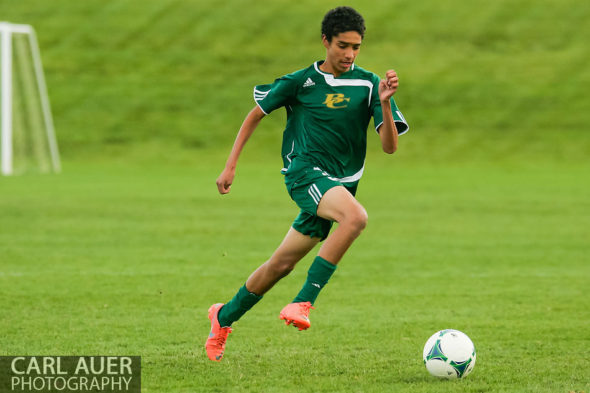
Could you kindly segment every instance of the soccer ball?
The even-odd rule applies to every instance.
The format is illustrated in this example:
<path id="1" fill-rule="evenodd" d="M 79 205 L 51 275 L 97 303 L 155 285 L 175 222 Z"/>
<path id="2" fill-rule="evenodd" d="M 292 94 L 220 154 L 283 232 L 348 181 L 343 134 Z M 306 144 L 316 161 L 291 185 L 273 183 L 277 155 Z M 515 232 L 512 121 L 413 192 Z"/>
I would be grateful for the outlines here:
<path id="1" fill-rule="evenodd" d="M 462 378 L 469 374 L 474 368 L 476 360 L 476 353 L 474 345 L 470 338 L 465 334 L 457 330 L 450 329 L 446 329 L 435 333 L 428 339 L 424 347 L 423 354 L 423 358 L 426 368 L 430 374 L 436 377 L 450 379 Z"/>

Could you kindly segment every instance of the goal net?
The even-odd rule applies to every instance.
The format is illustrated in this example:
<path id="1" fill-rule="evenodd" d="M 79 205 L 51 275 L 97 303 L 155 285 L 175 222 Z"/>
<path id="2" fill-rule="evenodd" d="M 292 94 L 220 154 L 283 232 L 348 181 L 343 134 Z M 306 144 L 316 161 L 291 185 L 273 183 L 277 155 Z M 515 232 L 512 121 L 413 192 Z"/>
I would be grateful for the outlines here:
<path id="1" fill-rule="evenodd" d="M 59 172 L 61 167 L 50 107 L 37 40 L 32 26 L 0 22 L 0 80 L 1 152 L 1 171 L 3 175 L 20 174 L 26 172 Z"/>

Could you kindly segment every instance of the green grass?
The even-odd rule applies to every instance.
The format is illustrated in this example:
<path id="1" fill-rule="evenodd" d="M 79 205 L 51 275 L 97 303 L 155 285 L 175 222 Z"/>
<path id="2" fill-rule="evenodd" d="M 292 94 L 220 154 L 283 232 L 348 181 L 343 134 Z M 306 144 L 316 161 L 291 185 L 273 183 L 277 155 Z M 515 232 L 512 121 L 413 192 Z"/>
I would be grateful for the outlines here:
<path id="1" fill-rule="evenodd" d="M 245 151 L 231 195 L 219 197 L 214 184 L 244 115 L 252 107 L 251 88 L 323 57 L 318 32 L 322 14 L 337 1 L 212 2 L 180 0 L 51 0 L 0 0 L 0 20 L 32 24 L 38 33 L 57 133 L 64 163 L 60 176 L 0 177 L 0 355 L 141 355 L 144 392 L 590 392 L 590 302 L 587 288 L 590 275 L 590 187 L 588 183 L 590 138 L 588 49 L 590 5 L 575 0 L 459 1 L 350 1 L 365 16 L 369 30 L 357 63 L 380 74 L 393 66 L 402 80 L 396 99 L 412 127 L 393 158 L 380 153 L 376 135 L 371 135 L 366 170 L 358 196 L 369 212 L 369 226 L 349 252 L 312 312 L 313 329 L 302 333 L 281 324 L 276 315 L 300 288 L 312 256 L 307 258 L 234 327 L 223 363 L 208 362 L 202 347 L 209 328 L 206 312 L 211 303 L 228 300 L 251 273 L 277 247 L 297 212 L 278 175 L 283 112 L 265 118 Z M 430 377 L 421 362 L 422 345 L 433 332 L 447 327 L 462 330 L 474 340 L 479 356 L 473 374 L 463 381 L 443 382 Z"/>
<path id="2" fill-rule="evenodd" d="M 202 346 L 209 329 L 206 311 L 211 302 L 226 301 L 281 240 L 296 212 L 271 162 L 254 163 L 247 155 L 231 195 L 218 196 L 213 182 L 220 165 L 141 167 L 66 162 L 64 175 L 5 178 L 0 184 L 2 218 L 0 267 L 2 354 L 134 354 L 143 356 L 143 391 L 166 392 L 348 392 L 406 391 L 411 392 L 540 392 L 588 391 L 590 301 L 586 295 L 589 268 L 588 185 L 578 181 L 589 166 L 502 167 L 483 164 L 438 168 L 399 163 L 384 156 L 371 156 L 359 198 L 369 211 L 370 224 L 346 257 L 329 285 L 322 293 L 312 314 L 313 328 L 303 333 L 284 326 L 276 315 L 299 289 L 311 259 L 307 258 L 234 327 L 223 363 L 208 362 Z M 422 345 L 434 331 L 451 327 L 467 332 L 476 344 L 479 360 L 472 375 L 460 382 L 440 382 L 429 376 L 421 363 Z"/>
<path id="3" fill-rule="evenodd" d="M 103 149 L 127 148 L 135 143 L 154 142 L 197 151 L 218 149 L 230 143 L 244 115 L 254 106 L 251 87 L 308 65 L 325 55 L 319 39 L 319 25 L 326 10 L 341 3 L 334 0 L 323 2 L 278 0 L 271 2 L 224 1 L 221 5 L 201 0 L 85 0 L 77 3 L 70 0 L 0 0 L 0 18 L 18 23 L 29 23 L 37 28 L 61 150 L 69 156 L 102 155 Z M 449 133 L 459 133 L 465 145 L 445 144 L 443 160 L 459 155 L 513 156 L 522 154 L 559 160 L 586 158 L 590 152 L 587 128 L 588 86 L 590 79 L 586 38 L 590 35 L 590 5 L 576 0 L 429 1 L 349 1 L 365 15 L 368 31 L 357 63 L 380 74 L 393 67 L 399 72 L 401 86 L 395 98 L 415 132 L 416 143 L 405 147 L 412 157 L 440 156 L 441 144 Z M 284 120 L 277 115 L 262 125 L 260 143 L 268 149 Z M 563 139 L 573 142 L 567 150 L 561 148 Z"/>

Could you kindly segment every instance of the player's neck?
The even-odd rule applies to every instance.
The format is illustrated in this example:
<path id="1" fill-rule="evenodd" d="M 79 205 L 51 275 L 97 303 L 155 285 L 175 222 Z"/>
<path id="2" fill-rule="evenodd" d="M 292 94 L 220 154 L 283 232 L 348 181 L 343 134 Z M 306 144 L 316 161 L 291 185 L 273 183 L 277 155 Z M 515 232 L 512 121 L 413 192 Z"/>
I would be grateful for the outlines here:
<path id="1" fill-rule="evenodd" d="M 329 61 L 326 59 L 323 63 L 319 65 L 319 69 L 324 72 L 327 73 L 333 74 L 335 78 L 339 77 L 342 73 L 343 72 L 339 72 L 332 67 Z"/>

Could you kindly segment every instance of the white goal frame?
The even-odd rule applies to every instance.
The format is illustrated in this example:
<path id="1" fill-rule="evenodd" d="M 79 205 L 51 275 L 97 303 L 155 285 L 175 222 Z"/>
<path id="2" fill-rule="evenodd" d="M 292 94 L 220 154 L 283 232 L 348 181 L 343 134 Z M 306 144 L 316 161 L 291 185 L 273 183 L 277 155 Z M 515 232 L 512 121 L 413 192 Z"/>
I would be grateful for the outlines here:
<path id="1" fill-rule="evenodd" d="M 43 70 L 38 43 L 34 29 L 29 25 L 0 22 L 1 69 L 1 94 L 0 98 L 1 104 L 1 171 L 3 175 L 13 175 L 13 132 L 12 125 L 13 115 L 12 62 L 13 58 L 12 39 L 14 33 L 27 35 L 32 57 L 37 88 L 39 95 L 53 171 L 57 172 L 61 171 L 60 159 L 47 90 Z"/>

